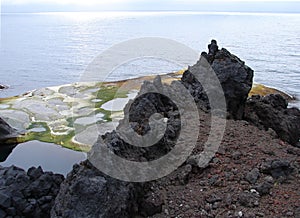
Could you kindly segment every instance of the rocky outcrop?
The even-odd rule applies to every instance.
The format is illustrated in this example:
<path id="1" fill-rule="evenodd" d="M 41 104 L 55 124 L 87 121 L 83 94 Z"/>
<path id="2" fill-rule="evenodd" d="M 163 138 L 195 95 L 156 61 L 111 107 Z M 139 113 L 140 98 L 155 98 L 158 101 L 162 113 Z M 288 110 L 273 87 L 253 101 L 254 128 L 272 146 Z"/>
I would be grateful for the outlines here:
<path id="1" fill-rule="evenodd" d="M 58 174 L 54 174 L 50 172 L 45 172 L 40 168 L 30 168 L 27 172 L 22 169 L 13 166 L 5 168 L 6 167 L 0 167 L 0 217 L 50 217 L 50 211 L 53 205 L 56 196 L 59 190 L 60 184 L 63 181 L 64 177 Z"/>
<path id="2" fill-rule="evenodd" d="M 9 88 L 7 85 L 1 84 L 0 85 L 0 90 L 6 89 Z"/>
<path id="3" fill-rule="evenodd" d="M 8 124 L 1 118 L 0 119 L 0 144 L 4 145 L 5 144 L 11 144 L 15 143 L 15 138 L 19 136 L 19 134 L 16 129 L 13 128 Z"/>
<path id="4" fill-rule="evenodd" d="M 272 128 L 282 140 L 286 141 L 295 146 L 300 147 L 299 143 L 300 137 L 300 110 L 296 108 L 287 108 L 288 104 L 286 100 L 280 95 L 276 94 L 277 95 L 269 95 L 264 97 L 258 96 L 253 96 L 247 101 L 245 109 L 244 119 L 256 126 L 262 129 L 268 130 L 268 128 Z"/>
<path id="5" fill-rule="evenodd" d="M 9 155 L 15 147 L 17 143 L 17 142 L 16 138 L 20 135 L 17 130 L 13 128 L 8 124 L 1 118 L 0 119 L 0 162 L 5 161 Z"/>
<path id="6" fill-rule="evenodd" d="M 60 190 L 51 213 L 52 217 L 133 217 L 135 214 L 152 215 L 161 211 L 162 202 L 150 204 L 152 200 L 151 196 L 147 196 L 147 190 L 149 190 L 149 184 L 145 183 L 139 183 L 123 182 L 108 176 L 96 169 L 88 160 L 79 165 L 75 165 L 71 173 L 69 173 Z M 173 148 L 180 129 L 180 124 L 178 108 L 169 99 L 162 95 L 147 91 L 162 88 L 161 80 L 158 76 L 153 83 L 145 82 L 142 87 L 138 97 L 134 101 L 130 101 L 125 109 L 125 118 L 120 123 L 117 129 L 125 127 L 125 119 L 129 119 L 131 127 L 140 135 L 144 135 L 150 130 L 149 121 L 150 117 L 155 113 L 159 113 L 168 119 L 166 131 L 160 140 L 152 146 L 143 148 L 134 146 L 124 141 L 116 131 L 103 135 L 96 143 L 93 147 L 94 150 L 101 146 L 105 146 L 117 155 L 122 158 L 138 162 L 155 160 L 166 154 Z"/>
<path id="7" fill-rule="evenodd" d="M 72 172 L 68 174 L 66 179 L 61 186 L 60 191 L 56 199 L 55 204 L 51 212 L 51 217 L 83 217 L 88 218 L 101 217 L 110 218 L 132 217 L 137 211 L 137 200 L 138 196 L 137 185 L 132 183 L 122 182 L 116 179 L 110 177 L 104 174 L 91 165 L 88 160 L 78 165 L 74 165 Z"/>
<path id="8" fill-rule="evenodd" d="M 209 63 L 217 76 L 223 89 L 224 95 L 226 99 L 228 115 L 229 118 L 239 119 L 243 118 L 244 109 L 247 98 L 252 86 L 253 81 L 253 70 L 247 66 L 244 62 L 224 48 L 219 50 L 216 40 L 212 40 L 211 44 L 208 46 L 209 50 L 209 53 L 204 52 L 200 55 L 205 58 L 206 58 Z M 201 83 L 199 83 L 203 81 L 197 81 L 193 75 L 194 74 L 201 74 L 201 63 L 199 60 L 194 66 L 190 67 L 183 75 L 181 80 L 185 87 L 189 90 L 191 94 L 195 99 L 201 109 L 208 110 L 210 109 L 209 100 Z"/>

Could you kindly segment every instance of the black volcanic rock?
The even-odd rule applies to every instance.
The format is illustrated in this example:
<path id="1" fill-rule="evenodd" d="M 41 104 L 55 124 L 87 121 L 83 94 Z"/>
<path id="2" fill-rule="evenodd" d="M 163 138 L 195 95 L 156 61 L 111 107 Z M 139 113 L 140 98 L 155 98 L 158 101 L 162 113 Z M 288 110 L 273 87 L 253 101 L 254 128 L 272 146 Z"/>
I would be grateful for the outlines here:
<path id="1" fill-rule="evenodd" d="M 277 134 L 281 139 L 295 146 L 299 145 L 300 133 L 300 110 L 296 108 L 287 108 L 288 104 L 284 98 L 281 95 L 278 94 L 274 95 L 269 95 L 264 97 L 258 96 L 253 96 L 247 101 L 245 109 L 244 119 L 261 129 L 265 129 L 272 128 Z"/>
<path id="2" fill-rule="evenodd" d="M 54 174 L 50 172 L 45 172 L 40 168 L 34 168 L 29 169 L 27 173 L 22 169 L 18 168 L 14 166 L 8 167 L 0 167 L 0 217 L 50 217 L 50 212 L 52 205 L 53 207 L 54 200 L 59 190 L 60 184 L 63 181 L 64 177 L 58 174 Z"/>
<path id="3" fill-rule="evenodd" d="M 243 119 L 244 108 L 248 95 L 252 87 L 253 79 L 253 70 L 237 57 L 225 49 L 223 48 L 219 51 L 216 40 L 212 40 L 212 42 L 209 46 L 209 52 L 207 55 L 204 51 L 201 56 L 207 59 L 219 80 L 222 87 L 225 96 L 229 118 L 239 119 Z M 191 67 L 184 73 L 182 78 L 182 82 L 186 88 L 190 91 L 191 95 L 194 97 L 200 108 L 205 110 L 209 110 L 210 108 L 209 100 L 200 82 L 196 80 L 194 76 L 191 72 L 201 74 L 201 63 L 199 60 L 195 65 Z"/>
<path id="4" fill-rule="evenodd" d="M 110 218 L 133 217 L 133 215 L 136 211 L 137 207 L 137 185 L 133 183 L 123 182 L 108 176 L 104 174 L 90 164 L 88 160 L 78 165 L 74 165 L 73 170 L 68 175 L 66 179 L 62 184 L 54 206 L 51 212 L 51 217 L 83 217 L 87 218 L 100 217 Z"/>

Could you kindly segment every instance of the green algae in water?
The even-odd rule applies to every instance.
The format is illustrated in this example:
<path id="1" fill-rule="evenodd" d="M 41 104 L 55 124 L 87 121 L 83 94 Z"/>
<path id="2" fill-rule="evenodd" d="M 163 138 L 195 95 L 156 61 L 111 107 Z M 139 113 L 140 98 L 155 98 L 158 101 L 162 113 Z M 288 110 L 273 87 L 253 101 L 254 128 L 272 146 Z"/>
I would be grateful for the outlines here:
<path id="1" fill-rule="evenodd" d="M 36 140 L 43 142 L 52 143 L 57 144 L 70 149 L 77 151 L 81 151 L 88 152 L 90 145 L 83 145 L 78 142 L 75 142 L 73 139 L 76 133 L 74 129 L 65 134 L 60 134 L 59 130 L 55 132 L 58 134 L 53 134 L 47 122 L 31 122 L 27 129 L 27 133 L 17 138 L 17 142 L 20 143 Z M 113 113 L 100 107 L 107 102 L 108 102 L 117 98 L 128 98 L 128 91 L 120 91 L 120 87 L 112 85 L 106 86 L 101 86 L 97 92 L 92 93 L 91 97 L 96 96 L 100 101 L 96 103 L 91 102 L 90 108 L 94 108 L 94 112 L 74 117 L 66 117 L 66 127 L 74 128 L 75 123 L 76 119 L 83 118 L 89 116 L 93 114 L 95 115 L 101 113 L 102 115 L 103 122 L 109 122 L 113 121 L 111 117 Z M 77 125 L 76 130 L 83 131 L 91 125 Z M 42 129 L 45 131 L 30 131 L 33 129 Z M 97 121 L 96 124 L 101 124 L 101 121 Z M 73 110 L 71 104 L 70 106 L 70 110 Z"/>

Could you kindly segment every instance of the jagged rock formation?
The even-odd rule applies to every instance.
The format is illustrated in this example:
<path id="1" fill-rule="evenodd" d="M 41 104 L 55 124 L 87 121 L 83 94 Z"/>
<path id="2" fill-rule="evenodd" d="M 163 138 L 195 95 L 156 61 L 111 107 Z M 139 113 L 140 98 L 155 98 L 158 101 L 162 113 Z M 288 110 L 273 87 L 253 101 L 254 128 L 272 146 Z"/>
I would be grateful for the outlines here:
<path id="1" fill-rule="evenodd" d="M 62 175 L 45 172 L 40 168 L 30 168 L 27 172 L 22 169 L 21 169 L 14 166 L 10 167 L 0 167 L 0 217 L 50 217 L 50 211 L 53 205 L 56 196 L 59 190 L 60 184 L 64 179 Z"/>
<path id="2" fill-rule="evenodd" d="M 288 104 L 286 100 L 280 95 L 276 94 L 277 95 L 269 95 L 264 97 L 258 96 L 254 96 L 248 100 L 246 104 L 245 111 L 244 119 L 248 121 L 261 129 L 265 129 L 272 128 L 277 134 L 281 139 L 293 145 L 300 147 L 299 143 L 300 137 L 300 110 L 296 108 L 287 108 Z"/>
<path id="3" fill-rule="evenodd" d="M 116 179 L 110 177 L 102 173 L 87 161 L 86 161 L 78 165 L 74 165 L 73 169 L 61 186 L 60 191 L 56 199 L 55 204 L 51 212 L 51 217 L 83 217 L 87 218 L 102 217 L 111 218 L 132 217 L 137 211 L 137 196 L 143 192 L 138 192 L 137 185 L 132 183 L 122 182 Z"/>
<path id="4" fill-rule="evenodd" d="M 228 117 L 236 119 L 242 119 L 243 117 L 244 108 L 247 98 L 252 86 L 253 81 L 253 70 L 237 57 L 229 52 L 225 48 L 219 49 L 215 40 L 212 40 L 211 44 L 207 47 L 209 48 L 209 53 L 204 52 L 200 55 L 207 59 L 218 78 L 223 89 L 227 105 Z M 195 99 L 201 109 L 208 110 L 210 109 L 209 101 L 202 84 L 201 86 L 201 81 L 197 81 L 193 75 L 194 74 L 201 74 L 201 63 L 199 60 L 195 65 L 190 67 L 183 75 L 181 80 L 185 87 L 189 90 L 191 94 Z"/>

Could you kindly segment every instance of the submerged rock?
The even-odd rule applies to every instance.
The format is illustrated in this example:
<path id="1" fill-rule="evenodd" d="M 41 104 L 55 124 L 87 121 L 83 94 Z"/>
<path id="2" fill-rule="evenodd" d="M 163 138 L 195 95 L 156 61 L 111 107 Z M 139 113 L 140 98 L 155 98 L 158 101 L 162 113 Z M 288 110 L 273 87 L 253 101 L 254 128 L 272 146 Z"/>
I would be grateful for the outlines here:
<path id="1" fill-rule="evenodd" d="M 244 119 L 254 125 L 262 129 L 268 130 L 268 128 L 272 128 L 277 134 L 281 139 L 295 146 L 299 146 L 300 134 L 300 110 L 296 108 L 287 108 L 288 104 L 286 100 L 279 94 L 269 95 L 262 97 L 257 95 L 252 97 L 247 101 L 244 115 Z"/>
<path id="2" fill-rule="evenodd" d="M 216 41 L 212 39 L 212 42 L 209 46 L 209 52 L 207 55 L 204 51 L 201 56 L 207 59 L 218 78 L 223 90 L 226 99 L 227 107 L 229 118 L 239 119 L 243 118 L 244 109 L 247 98 L 252 86 L 253 80 L 253 70 L 237 57 L 225 49 L 223 48 L 219 51 Z M 210 108 L 209 100 L 201 82 L 203 81 L 197 81 L 193 75 L 194 74 L 201 74 L 201 61 L 198 61 L 195 65 L 189 68 L 183 75 L 181 80 L 185 87 L 189 90 L 191 94 L 195 99 L 195 100 L 202 109 L 209 110 Z"/>

